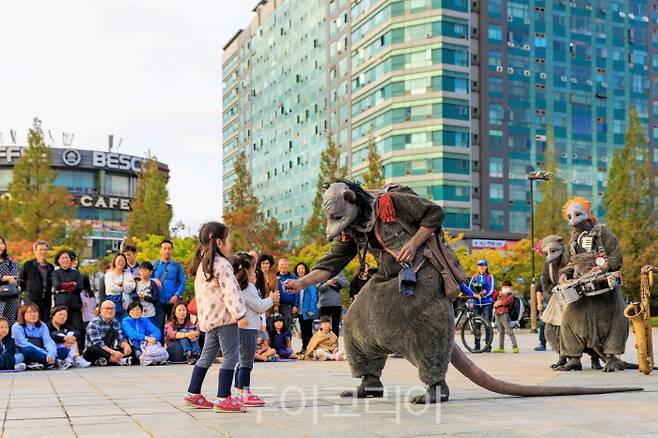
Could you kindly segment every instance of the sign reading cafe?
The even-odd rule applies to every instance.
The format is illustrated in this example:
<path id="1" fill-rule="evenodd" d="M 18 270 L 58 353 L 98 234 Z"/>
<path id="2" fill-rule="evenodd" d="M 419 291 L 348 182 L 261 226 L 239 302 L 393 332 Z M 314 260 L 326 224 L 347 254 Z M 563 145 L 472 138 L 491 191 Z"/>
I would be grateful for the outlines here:
<path id="1" fill-rule="evenodd" d="M 106 196 L 90 195 L 82 195 L 79 199 L 79 203 L 82 207 L 91 208 L 114 209 L 118 209 L 128 211 L 130 211 L 130 199 L 126 198 Z"/>

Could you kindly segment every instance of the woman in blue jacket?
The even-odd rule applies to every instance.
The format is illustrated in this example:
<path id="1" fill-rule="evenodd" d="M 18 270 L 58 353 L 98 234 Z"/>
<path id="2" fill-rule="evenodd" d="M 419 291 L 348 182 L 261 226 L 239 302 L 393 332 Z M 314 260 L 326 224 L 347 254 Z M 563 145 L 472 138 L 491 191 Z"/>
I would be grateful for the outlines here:
<path id="1" fill-rule="evenodd" d="M 134 301 L 127 308 L 128 316 L 123 319 L 122 324 L 122 328 L 131 344 L 134 356 L 138 361 L 142 353 L 141 348 L 143 341 L 148 345 L 154 345 L 161 340 L 161 333 L 157 327 L 146 317 L 142 318 L 143 307 L 140 302 Z"/>
<path id="2" fill-rule="evenodd" d="M 318 293 L 316 284 L 303 289 L 300 293 L 300 312 L 299 317 L 302 340 L 302 348 L 298 354 L 303 355 L 309 342 L 313 335 L 313 322 L 319 312 L 317 305 L 318 301 Z M 309 273 L 309 267 L 303 262 L 299 262 L 295 268 L 295 274 L 300 278 Z"/>
<path id="3" fill-rule="evenodd" d="M 19 310 L 18 321 L 12 326 L 11 333 L 19 352 L 23 354 L 26 363 L 30 369 L 43 369 L 55 365 L 57 357 L 57 348 L 55 342 L 52 340 L 48 326 L 40 320 L 39 313 L 39 306 L 34 303 L 27 303 Z"/>

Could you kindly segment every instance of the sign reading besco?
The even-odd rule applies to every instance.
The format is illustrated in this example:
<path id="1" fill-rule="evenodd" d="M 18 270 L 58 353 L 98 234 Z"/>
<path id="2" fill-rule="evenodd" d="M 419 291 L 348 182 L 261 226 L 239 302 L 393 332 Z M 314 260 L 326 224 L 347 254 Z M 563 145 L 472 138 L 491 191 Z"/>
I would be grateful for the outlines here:
<path id="1" fill-rule="evenodd" d="M 87 169 L 92 168 L 126 171 L 134 173 L 138 173 L 141 168 L 141 163 L 143 159 L 139 157 L 111 152 L 83 150 L 69 148 L 67 149 L 51 148 L 53 167 L 83 168 Z M 0 146 L 0 165 L 15 165 L 16 161 L 20 158 L 25 148 L 18 146 Z"/>
<path id="2" fill-rule="evenodd" d="M 95 167 L 122 170 L 130 170 L 137 173 L 140 169 L 140 166 L 142 159 L 137 157 L 115 153 L 97 151 L 93 151 L 92 164 Z"/>

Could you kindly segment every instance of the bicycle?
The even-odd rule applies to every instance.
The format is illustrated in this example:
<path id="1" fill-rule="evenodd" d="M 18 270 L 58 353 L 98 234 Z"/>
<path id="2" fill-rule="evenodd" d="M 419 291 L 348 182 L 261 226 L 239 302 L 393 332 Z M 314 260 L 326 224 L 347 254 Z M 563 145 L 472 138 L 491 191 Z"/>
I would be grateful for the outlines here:
<path id="1" fill-rule="evenodd" d="M 462 343 L 467 350 L 472 353 L 481 353 L 490 348 L 493 338 L 493 329 L 490 323 L 480 316 L 475 315 L 472 305 L 469 307 L 468 301 L 475 298 L 460 296 L 458 306 L 455 310 L 455 327 L 460 330 Z M 460 323 L 465 314 L 467 318 L 463 322 L 460 328 Z"/>

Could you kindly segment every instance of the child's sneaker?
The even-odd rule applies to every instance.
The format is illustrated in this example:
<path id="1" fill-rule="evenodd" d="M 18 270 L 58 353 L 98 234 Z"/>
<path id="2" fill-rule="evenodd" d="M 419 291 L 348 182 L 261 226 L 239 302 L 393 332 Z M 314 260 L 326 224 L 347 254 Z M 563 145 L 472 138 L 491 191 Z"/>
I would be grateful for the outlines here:
<path id="1" fill-rule="evenodd" d="M 108 362 L 107 359 L 103 358 L 99 358 L 93 363 L 97 366 L 102 367 L 107 366 Z"/>
<path id="2" fill-rule="evenodd" d="M 120 358 L 119 365 L 122 366 L 131 366 L 132 364 L 132 357 L 126 357 L 121 359 Z"/>
<path id="3" fill-rule="evenodd" d="M 91 364 L 92 363 L 86 360 L 81 356 L 78 356 L 74 361 L 74 366 L 80 368 L 86 368 L 90 366 Z"/>
<path id="4" fill-rule="evenodd" d="M 279 356 L 277 355 L 274 355 L 267 357 L 266 361 L 269 362 L 273 362 L 277 361 L 278 358 L 279 360 Z"/>
<path id="5" fill-rule="evenodd" d="M 65 370 L 71 367 L 72 365 L 73 364 L 69 361 L 63 360 L 59 360 L 58 358 L 57 363 L 57 369 L 61 370 Z"/>
<path id="6" fill-rule="evenodd" d="M 247 412 L 240 400 L 231 396 L 230 396 L 220 401 L 218 400 L 213 403 L 213 408 L 214 412 L 221 413 L 240 413 Z"/>
<path id="7" fill-rule="evenodd" d="M 251 391 L 248 390 L 239 396 L 239 400 L 244 406 L 249 407 L 260 407 L 265 405 L 265 400 Z"/>
<path id="8" fill-rule="evenodd" d="M 45 368 L 43 364 L 37 362 L 33 362 L 27 365 L 27 369 L 32 370 L 44 370 L 44 368 Z"/>
<path id="9" fill-rule="evenodd" d="M 18 372 L 24 371 L 26 368 L 27 367 L 25 363 L 21 362 L 21 363 L 16 364 L 14 370 Z"/>
<path id="10" fill-rule="evenodd" d="M 203 395 L 199 394 L 188 394 L 184 399 L 186 405 L 196 408 L 201 409 L 213 409 L 213 403 L 209 402 Z"/>
<path id="11" fill-rule="evenodd" d="M 188 365 L 195 365 L 198 359 L 190 352 L 188 352 L 188 353 L 186 356 L 186 361 Z"/>
<path id="12" fill-rule="evenodd" d="M 502 348 L 496 348 L 496 349 L 492 351 L 495 353 L 505 353 L 505 350 Z"/>
<path id="13" fill-rule="evenodd" d="M 512 350 L 513 353 L 519 353 L 520 351 L 518 347 L 514 347 Z"/>

